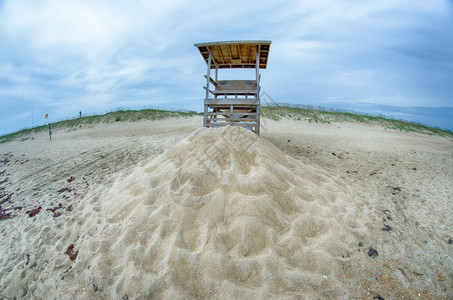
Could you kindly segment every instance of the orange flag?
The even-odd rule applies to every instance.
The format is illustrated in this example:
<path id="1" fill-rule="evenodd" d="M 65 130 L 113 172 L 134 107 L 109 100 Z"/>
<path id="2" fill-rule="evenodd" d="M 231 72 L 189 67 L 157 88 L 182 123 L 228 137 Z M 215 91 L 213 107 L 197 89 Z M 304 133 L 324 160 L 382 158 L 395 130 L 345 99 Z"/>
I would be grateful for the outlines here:
<path id="1" fill-rule="evenodd" d="M 46 114 L 45 117 L 45 119 L 48 119 L 48 114 Z"/>

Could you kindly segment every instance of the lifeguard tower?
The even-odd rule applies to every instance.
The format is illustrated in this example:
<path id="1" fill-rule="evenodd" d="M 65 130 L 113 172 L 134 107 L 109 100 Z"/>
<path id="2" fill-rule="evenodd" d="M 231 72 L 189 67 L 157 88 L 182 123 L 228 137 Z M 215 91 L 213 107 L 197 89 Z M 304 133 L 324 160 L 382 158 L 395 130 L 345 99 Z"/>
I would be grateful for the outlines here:
<path id="1" fill-rule="evenodd" d="M 206 92 L 204 103 L 204 112 L 203 127 L 216 127 L 229 125 L 242 126 L 250 129 L 259 135 L 260 133 L 260 77 L 259 70 L 266 68 L 271 41 L 227 41 L 223 42 L 217 42 L 201 43 L 195 44 L 207 64 L 206 85 L 204 88 Z M 218 80 L 218 73 L 219 69 L 255 69 L 255 80 Z M 211 70 L 215 70 L 215 77 L 211 79 Z"/>

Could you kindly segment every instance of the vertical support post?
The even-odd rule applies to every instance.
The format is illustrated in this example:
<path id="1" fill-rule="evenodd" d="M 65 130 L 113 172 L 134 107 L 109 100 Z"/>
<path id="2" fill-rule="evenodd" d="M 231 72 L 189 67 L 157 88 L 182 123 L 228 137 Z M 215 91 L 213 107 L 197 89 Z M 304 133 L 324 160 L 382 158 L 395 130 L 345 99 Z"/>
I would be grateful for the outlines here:
<path id="1" fill-rule="evenodd" d="M 210 48 L 208 48 L 208 53 L 209 53 L 208 57 L 207 70 L 206 87 L 206 99 L 208 99 L 209 95 L 209 91 L 210 77 L 211 63 L 212 57 L 212 53 Z"/>
<path id="2" fill-rule="evenodd" d="M 258 102 L 257 106 L 256 107 L 256 113 L 257 113 L 255 121 L 256 121 L 255 133 L 258 135 L 260 135 L 260 99 L 259 95 L 260 89 L 260 83 L 259 66 L 260 60 L 259 49 L 260 45 L 257 45 L 256 60 L 256 99 Z"/>
<path id="3" fill-rule="evenodd" d="M 212 57 L 212 53 L 210 48 L 208 48 L 208 54 L 209 52 L 208 58 L 207 69 L 206 88 L 206 95 L 204 103 L 204 111 L 203 126 L 206 127 L 207 127 L 207 122 L 208 104 L 205 102 L 208 100 L 209 96 L 209 91 L 210 75 L 211 63 Z"/>
<path id="4" fill-rule="evenodd" d="M 256 94 L 256 99 L 259 100 L 259 78 L 260 80 L 259 71 L 259 63 L 260 59 L 259 52 L 259 45 L 257 45 L 256 60 Z"/>
<path id="5" fill-rule="evenodd" d="M 256 114 L 257 112 L 256 119 L 256 126 L 255 131 L 257 135 L 260 135 L 260 104 L 257 105 Z"/>
<path id="6" fill-rule="evenodd" d="M 216 61 L 215 68 L 215 80 L 217 83 L 218 79 L 218 65 Z M 214 98 L 217 99 L 217 93 L 215 96 L 214 94 Z"/>

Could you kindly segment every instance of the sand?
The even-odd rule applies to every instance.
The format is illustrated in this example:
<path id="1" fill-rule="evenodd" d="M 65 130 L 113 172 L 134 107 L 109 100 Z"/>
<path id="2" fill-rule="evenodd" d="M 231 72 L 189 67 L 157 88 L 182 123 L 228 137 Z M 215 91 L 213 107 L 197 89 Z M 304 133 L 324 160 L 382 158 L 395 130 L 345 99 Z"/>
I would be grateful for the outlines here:
<path id="1" fill-rule="evenodd" d="M 201 117 L 190 117 L 132 123 L 100 125 L 69 131 L 55 131 L 51 143 L 45 133 L 34 135 L 28 139 L 0 145 L 0 193 L 2 205 L 0 260 L 0 298 L 71 299 L 246 299 L 379 299 L 453 299 L 453 237 L 453 139 L 394 131 L 360 124 L 317 124 L 286 120 L 278 122 L 264 119 L 260 137 L 242 128 L 228 127 L 213 130 L 200 127 Z"/>

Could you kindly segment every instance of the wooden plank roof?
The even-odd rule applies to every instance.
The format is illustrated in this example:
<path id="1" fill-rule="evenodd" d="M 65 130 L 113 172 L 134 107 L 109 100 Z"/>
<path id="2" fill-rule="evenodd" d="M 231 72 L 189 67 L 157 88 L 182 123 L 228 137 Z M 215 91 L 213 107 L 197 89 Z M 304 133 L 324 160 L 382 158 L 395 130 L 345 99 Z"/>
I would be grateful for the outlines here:
<path id="1" fill-rule="evenodd" d="M 209 55 L 210 50 L 212 54 L 211 69 L 215 69 L 217 64 L 218 69 L 233 68 L 256 68 L 256 52 L 259 51 L 259 65 L 260 69 L 265 69 L 267 66 L 268 57 L 270 48 L 271 41 L 225 41 L 221 42 L 198 43 L 194 45 L 197 47 L 206 63 L 208 63 Z"/>

